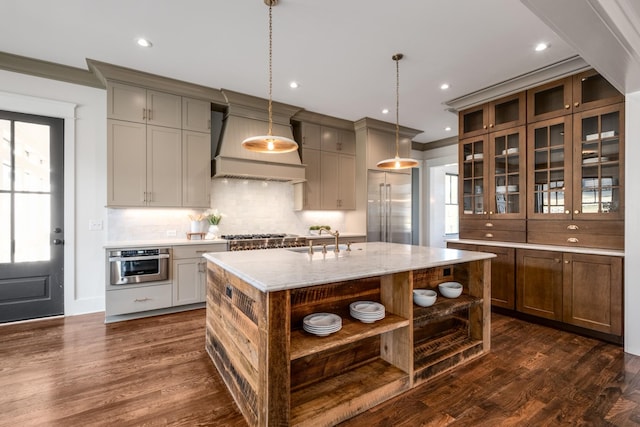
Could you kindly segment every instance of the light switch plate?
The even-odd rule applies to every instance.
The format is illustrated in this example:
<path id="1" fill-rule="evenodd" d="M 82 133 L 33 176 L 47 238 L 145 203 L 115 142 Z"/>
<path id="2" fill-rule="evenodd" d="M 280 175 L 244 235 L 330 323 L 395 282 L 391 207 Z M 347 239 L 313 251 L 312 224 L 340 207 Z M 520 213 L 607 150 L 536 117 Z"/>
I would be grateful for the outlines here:
<path id="1" fill-rule="evenodd" d="M 102 220 L 90 220 L 89 223 L 89 230 L 92 231 L 99 231 L 103 230 L 103 224 Z"/>

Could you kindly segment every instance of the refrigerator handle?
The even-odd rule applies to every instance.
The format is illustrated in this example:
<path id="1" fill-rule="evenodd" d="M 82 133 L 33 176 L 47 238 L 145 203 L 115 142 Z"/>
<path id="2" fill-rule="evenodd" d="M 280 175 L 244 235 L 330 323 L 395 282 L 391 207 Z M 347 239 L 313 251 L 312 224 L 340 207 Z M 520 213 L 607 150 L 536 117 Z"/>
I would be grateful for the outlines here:
<path id="1" fill-rule="evenodd" d="M 385 204 L 385 196 L 384 192 L 385 188 L 382 182 L 379 186 L 379 211 L 380 233 L 380 241 L 385 242 L 386 240 L 386 231 L 385 220 L 386 216 L 385 209 L 386 205 Z"/>
<path id="2" fill-rule="evenodd" d="M 392 205 L 391 200 L 391 184 L 386 184 L 386 216 L 385 214 L 386 220 L 386 242 L 392 242 L 391 229 L 392 214 L 391 209 Z"/>

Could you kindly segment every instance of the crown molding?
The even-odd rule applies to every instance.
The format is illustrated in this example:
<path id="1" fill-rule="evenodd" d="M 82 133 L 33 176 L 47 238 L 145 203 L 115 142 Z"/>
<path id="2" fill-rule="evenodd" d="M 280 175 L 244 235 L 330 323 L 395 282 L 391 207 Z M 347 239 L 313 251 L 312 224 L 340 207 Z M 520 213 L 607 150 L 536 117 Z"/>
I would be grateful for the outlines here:
<path id="1" fill-rule="evenodd" d="M 582 58 L 577 55 L 532 71 L 471 93 L 445 102 L 449 111 L 456 112 L 475 106 L 509 95 L 559 79 L 592 68 Z"/>
<path id="2" fill-rule="evenodd" d="M 42 60 L 17 55 L 5 52 L 0 52 L 0 69 L 55 80 L 97 88 L 105 88 L 106 86 L 90 71 Z"/>

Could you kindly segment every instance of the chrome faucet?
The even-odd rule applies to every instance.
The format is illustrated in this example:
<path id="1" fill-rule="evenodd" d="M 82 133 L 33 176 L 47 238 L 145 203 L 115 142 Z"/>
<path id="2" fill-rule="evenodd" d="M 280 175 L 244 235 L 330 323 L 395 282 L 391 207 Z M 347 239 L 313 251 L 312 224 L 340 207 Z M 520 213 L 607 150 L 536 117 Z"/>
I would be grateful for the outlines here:
<path id="1" fill-rule="evenodd" d="M 320 227 L 319 230 L 319 235 L 321 235 L 322 231 L 326 231 L 330 235 L 334 236 L 335 240 L 334 250 L 335 254 L 340 252 L 339 247 L 339 232 L 337 229 L 334 233 L 328 229 L 324 227 Z"/>

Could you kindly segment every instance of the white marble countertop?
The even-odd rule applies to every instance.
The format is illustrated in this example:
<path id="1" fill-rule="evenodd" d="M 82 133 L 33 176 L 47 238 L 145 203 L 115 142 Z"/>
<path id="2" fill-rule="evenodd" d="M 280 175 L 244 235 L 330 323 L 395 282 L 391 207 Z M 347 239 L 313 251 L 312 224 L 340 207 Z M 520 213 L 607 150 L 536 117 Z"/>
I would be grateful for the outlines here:
<path id="1" fill-rule="evenodd" d="M 115 241 L 106 243 L 103 247 L 104 249 L 125 248 L 130 248 L 161 247 L 174 246 L 193 245 L 222 244 L 226 245 L 227 240 L 221 239 L 197 240 L 179 239 L 157 239 L 159 240 Z"/>
<path id="2" fill-rule="evenodd" d="M 218 265 L 263 292 L 276 291 L 383 275 L 406 271 L 456 264 L 495 257 L 495 254 L 389 243 L 373 242 L 375 243 L 353 243 L 349 252 L 343 250 L 338 254 L 331 252 L 324 254 L 318 251 L 311 255 L 306 252 L 306 248 L 298 248 L 301 252 L 285 249 L 275 249 L 260 251 L 249 251 L 210 253 L 203 254 L 206 259 Z"/>
<path id="3" fill-rule="evenodd" d="M 460 239 L 449 239 L 445 241 L 447 242 L 476 245 L 503 247 L 550 251 L 578 253 L 585 254 L 602 255 L 611 256 L 624 257 L 624 251 L 620 250 L 593 248 L 561 246 L 525 243 L 503 242 L 482 240 Z"/>

